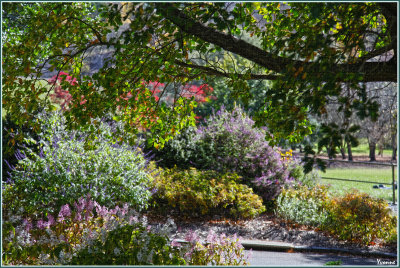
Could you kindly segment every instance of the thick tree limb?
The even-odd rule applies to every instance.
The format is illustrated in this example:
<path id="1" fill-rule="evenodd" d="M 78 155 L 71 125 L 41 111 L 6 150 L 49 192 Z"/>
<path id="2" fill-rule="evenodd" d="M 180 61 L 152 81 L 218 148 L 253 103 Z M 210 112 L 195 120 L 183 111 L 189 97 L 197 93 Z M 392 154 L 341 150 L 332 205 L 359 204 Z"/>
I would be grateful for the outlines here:
<path id="1" fill-rule="evenodd" d="M 299 68 L 300 66 L 312 68 L 312 63 L 285 58 L 272 54 L 244 41 L 206 26 L 192 19 L 169 3 L 161 3 L 157 5 L 159 6 L 161 14 L 177 26 L 184 32 L 197 37 L 207 42 L 211 43 L 231 52 L 241 56 L 271 71 L 280 73 L 286 70 L 289 65 Z M 335 73 L 339 72 L 360 73 L 364 73 L 364 82 L 389 81 L 397 82 L 397 66 L 393 60 L 388 62 L 367 62 L 352 64 L 340 64 L 332 66 L 329 71 Z"/>

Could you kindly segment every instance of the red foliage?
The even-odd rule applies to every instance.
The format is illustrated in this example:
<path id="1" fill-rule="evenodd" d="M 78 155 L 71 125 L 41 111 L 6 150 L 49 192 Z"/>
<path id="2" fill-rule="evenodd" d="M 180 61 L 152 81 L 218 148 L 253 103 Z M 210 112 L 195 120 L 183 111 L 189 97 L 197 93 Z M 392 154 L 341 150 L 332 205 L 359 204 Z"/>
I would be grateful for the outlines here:
<path id="1" fill-rule="evenodd" d="M 63 81 L 67 81 L 70 85 L 74 86 L 78 85 L 76 78 L 74 78 L 67 73 L 61 71 L 59 74 L 52 77 L 48 82 L 51 84 L 55 85 L 54 89 L 54 93 L 50 95 L 52 101 L 59 104 L 63 110 L 68 109 L 68 105 L 72 103 L 72 97 L 68 90 L 62 89 L 61 84 Z M 179 90 L 179 97 L 190 98 L 194 97 L 195 101 L 199 103 L 207 102 L 210 99 L 207 97 L 214 89 L 207 84 L 203 84 L 199 86 L 188 84 L 183 86 Z M 161 94 L 165 89 L 165 84 L 157 81 L 153 81 L 147 82 L 143 81 L 142 83 L 150 92 L 152 97 L 158 102 L 161 96 Z M 134 96 L 131 91 L 123 94 L 116 98 L 117 101 L 123 100 L 127 101 Z M 167 94 L 163 96 L 165 101 L 168 103 L 171 103 L 175 101 L 173 97 Z M 84 105 L 87 101 L 84 95 L 81 95 L 81 99 L 78 100 L 80 105 Z"/>
<path id="2" fill-rule="evenodd" d="M 63 90 L 61 86 L 61 81 L 66 81 L 72 85 L 77 85 L 76 80 L 76 78 L 74 78 L 67 73 L 61 71 L 58 75 L 54 75 L 48 82 L 51 84 L 55 85 L 53 94 L 50 94 L 50 99 L 51 97 L 52 101 L 59 104 L 63 110 L 67 109 L 68 105 L 72 102 L 72 97 L 68 90 Z"/>

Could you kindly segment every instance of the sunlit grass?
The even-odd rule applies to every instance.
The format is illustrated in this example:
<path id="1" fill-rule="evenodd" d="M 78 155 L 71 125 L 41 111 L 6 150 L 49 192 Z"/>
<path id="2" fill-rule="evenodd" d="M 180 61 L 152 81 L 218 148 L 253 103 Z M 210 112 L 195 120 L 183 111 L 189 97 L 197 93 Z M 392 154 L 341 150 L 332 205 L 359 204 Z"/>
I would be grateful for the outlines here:
<path id="1" fill-rule="evenodd" d="M 393 193 L 392 189 L 374 189 L 373 186 L 374 185 L 385 183 L 392 183 L 392 171 L 391 167 L 368 168 L 362 167 L 354 167 L 352 168 L 335 168 L 327 169 L 326 173 L 320 172 L 321 177 L 334 178 L 339 178 L 357 180 L 373 182 L 380 182 L 378 183 L 369 183 L 346 181 L 335 180 L 329 179 L 322 179 L 321 182 L 323 184 L 327 184 L 331 185 L 330 190 L 331 193 L 336 196 L 343 195 L 347 192 L 357 189 L 361 192 L 365 192 L 376 198 L 381 198 L 386 200 L 392 202 L 392 197 Z M 397 168 L 395 168 L 395 178 L 397 181 Z M 391 187 L 391 185 L 383 185 L 386 187 Z M 396 192 L 396 203 L 397 201 L 397 189 Z"/>

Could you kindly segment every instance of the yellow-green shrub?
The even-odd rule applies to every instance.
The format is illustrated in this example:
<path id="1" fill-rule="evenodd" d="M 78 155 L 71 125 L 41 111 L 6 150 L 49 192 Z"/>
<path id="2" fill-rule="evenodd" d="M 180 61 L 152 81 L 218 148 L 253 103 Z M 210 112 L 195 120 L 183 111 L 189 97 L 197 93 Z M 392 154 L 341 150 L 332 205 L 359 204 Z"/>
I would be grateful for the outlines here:
<path id="1" fill-rule="evenodd" d="M 397 232 L 396 228 L 397 224 L 397 217 L 391 215 L 390 210 L 386 201 L 382 199 L 377 199 L 372 197 L 365 193 L 354 191 L 343 196 L 332 199 L 328 207 L 329 213 L 328 219 L 324 225 L 323 228 L 342 239 L 365 244 L 369 244 L 378 238 L 388 242 L 395 236 L 397 236 Z"/>
<path id="2" fill-rule="evenodd" d="M 155 203 L 158 207 L 177 208 L 181 214 L 188 215 L 207 215 L 219 213 L 222 215 L 241 218 L 249 218 L 254 217 L 265 211 L 265 207 L 263 206 L 261 197 L 253 193 L 253 190 L 247 186 L 239 183 L 240 178 L 237 174 L 231 173 L 226 173 L 222 174 L 212 170 L 200 171 L 193 168 L 186 170 L 181 170 L 174 168 L 161 171 L 160 176 L 156 176 L 153 182 L 156 192 L 153 196 Z"/>

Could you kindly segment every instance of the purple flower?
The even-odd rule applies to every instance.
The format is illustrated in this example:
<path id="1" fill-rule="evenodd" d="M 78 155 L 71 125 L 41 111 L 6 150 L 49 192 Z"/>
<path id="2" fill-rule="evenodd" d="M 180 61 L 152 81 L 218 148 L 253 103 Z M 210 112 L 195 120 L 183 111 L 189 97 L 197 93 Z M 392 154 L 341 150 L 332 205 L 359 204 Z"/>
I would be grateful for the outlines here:
<path id="1" fill-rule="evenodd" d="M 41 158 L 45 158 L 43 150 L 43 146 L 41 146 L 40 149 L 39 157 Z"/>
<path id="2" fill-rule="evenodd" d="M 80 213 L 76 213 L 74 220 L 77 221 L 81 221 L 82 219 L 82 215 Z"/>
<path id="3" fill-rule="evenodd" d="M 155 186 L 151 191 L 151 194 L 155 194 L 158 190 Z"/>
<path id="4" fill-rule="evenodd" d="M 37 223 L 37 228 L 42 229 L 43 229 L 47 227 L 47 223 L 41 219 L 39 219 Z"/>
<path id="5" fill-rule="evenodd" d="M 48 219 L 48 226 L 54 225 L 55 223 L 54 217 L 53 216 L 49 214 L 47 217 Z"/>
<path id="6" fill-rule="evenodd" d="M 67 217 L 71 215 L 71 211 L 69 205 L 67 204 L 65 205 L 63 205 L 60 210 L 58 217 Z"/>
<path id="7" fill-rule="evenodd" d="M 15 167 L 9 164 L 9 163 L 6 159 L 2 160 L 5 161 L 10 170 L 13 170 Z"/>
<path id="8" fill-rule="evenodd" d="M 212 230 L 211 230 L 208 235 L 206 239 L 208 243 L 211 243 L 212 244 L 216 242 L 217 241 L 217 237 L 215 232 Z"/>
<path id="9" fill-rule="evenodd" d="M 25 227 L 26 232 L 29 232 L 32 227 L 33 227 L 31 222 L 30 222 L 26 219 L 24 219 L 23 222 L 23 224 Z"/>
<path id="10" fill-rule="evenodd" d="M 59 213 L 57 220 L 57 222 L 61 223 L 64 222 L 65 219 L 63 215 L 62 214 L 60 215 Z"/>
<path id="11" fill-rule="evenodd" d="M 78 213 L 78 214 L 82 212 L 84 210 L 86 203 L 84 198 L 82 196 L 80 199 L 79 197 L 78 203 L 74 202 L 74 206 L 76 209 Z"/>
<path id="12" fill-rule="evenodd" d="M 180 245 L 180 243 L 175 240 L 177 239 L 173 239 L 171 242 L 171 246 L 174 247 L 179 247 Z"/>
<path id="13" fill-rule="evenodd" d="M 196 232 L 195 234 L 195 232 L 191 230 L 186 234 L 185 239 L 186 241 L 192 243 L 196 243 L 198 241 L 199 237 L 198 236 Z"/>

